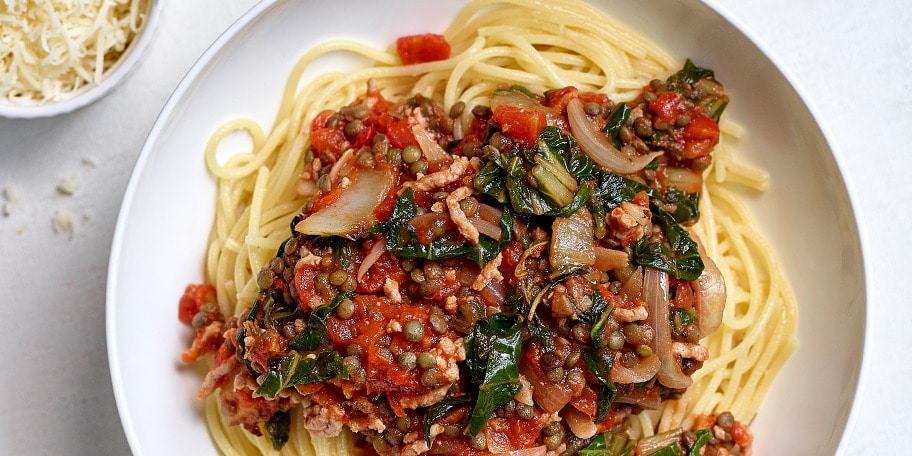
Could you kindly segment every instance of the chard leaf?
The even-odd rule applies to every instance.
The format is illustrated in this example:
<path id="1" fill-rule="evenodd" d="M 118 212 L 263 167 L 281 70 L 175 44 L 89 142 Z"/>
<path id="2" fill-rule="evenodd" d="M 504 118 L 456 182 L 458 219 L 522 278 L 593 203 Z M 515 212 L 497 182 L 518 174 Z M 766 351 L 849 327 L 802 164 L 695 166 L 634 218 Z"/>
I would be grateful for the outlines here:
<path id="1" fill-rule="evenodd" d="M 667 191 L 666 202 L 676 205 L 675 209 L 671 214 L 678 223 L 686 224 L 689 222 L 698 220 L 700 215 L 699 208 L 700 192 L 690 193 L 678 190 L 670 187 Z"/>
<path id="2" fill-rule="evenodd" d="M 694 444 L 690 448 L 688 452 L 688 456 L 700 456 L 700 449 L 706 445 L 713 437 L 711 429 L 701 429 L 696 431 L 695 432 L 696 438 Z"/>
<path id="3" fill-rule="evenodd" d="M 278 451 L 286 444 L 289 438 L 290 422 L 290 414 L 286 411 L 279 411 L 272 415 L 265 424 L 265 429 L 268 435 L 273 448 Z"/>
<path id="4" fill-rule="evenodd" d="M 454 243 L 444 239 L 437 239 L 429 244 L 423 244 L 418 240 L 416 228 L 408 222 L 417 215 L 417 206 L 414 201 L 414 192 L 412 188 L 407 188 L 397 200 L 389 220 L 380 227 L 376 232 L 386 232 L 386 244 L 389 251 L 400 257 L 419 258 L 433 260 L 463 256 L 473 251 L 473 246 L 467 241 L 459 243 Z"/>
<path id="5" fill-rule="evenodd" d="M 634 249 L 634 260 L 639 264 L 661 270 L 685 280 L 696 280 L 705 268 L 699 253 L 697 244 L 690 236 L 687 231 L 675 222 L 673 216 L 651 202 L 650 206 L 654 219 L 663 229 L 668 242 L 649 242 L 645 237 L 636 242 Z"/>
<path id="6" fill-rule="evenodd" d="M 479 387 L 475 405 L 467 423 L 466 434 L 476 436 L 496 409 L 510 401 L 522 389 L 518 379 L 519 372 L 518 365 L 520 353 L 522 324 L 518 315 L 503 312 L 478 320 L 474 329 L 465 339 L 466 355 L 466 363 L 470 372 L 470 381 Z"/>
<path id="7" fill-rule="evenodd" d="M 598 380 L 600 384 L 600 388 L 598 394 L 596 415 L 594 421 L 600 422 L 607 418 L 611 406 L 617 395 L 617 389 L 610 378 L 610 373 L 613 366 L 614 358 L 613 353 L 609 350 L 601 350 L 593 348 L 583 348 L 582 353 L 583 357 L 590 371 Z"/>
<path id="8" fill-rule="evenodd" d="M 621 103 L 617 105 L 608 118 L 605 127 L 603 131 L 607 137 L 614 141 L 615 145 L 619 145 L 617 138 L 620 128 L 624 126 L 629 118 L 632 110 L 626 103 Z"/>
<path id="9" fill-rule="evenodd" d="M 294 352 L 284 358 L 266 373 L 264 380 L 254 393 L 254 397 L 265 396 L 273 399 L 282 389 L 300 384 L 302 385 L 323 382 L 332 378 L 348 379 L 349 375 L 340 355 L 331 349 L 319 353 L 314 357 L 304 357 Z"/>
<path id="10" fill-rule="evenodd" d="M 675 442 L 652 453 L 648 456 L 684 456 L 684 451 L 679 443 Z"/>
<path id="11" fill-rule="evenodd" d="M 473 400 L 472 396 L 464 395 L 466 396 L 451 397 L 445 398 L 428 408 L 423 423 L 423 429 L 425 442 L 429 448 L 431 447 L 430 432 L 431 427 L 435 421 L 445 416 L 454 409 L 460 406 L 471 404 Z"/>
<path id="12" fill-rule="evenodd" d="M 472 260 L 482 267 L 493 259 L 505 248 L 507 244 L 513 240 L 513 218 L 509 210 L 504 207 L 499 224 L 501 231 L 501 238 L 496 240 L 484 235 L 479 236 L 479 242 L 477 246 L 474 246 L 473 250 L 466 255 L 468 259 Z"/>

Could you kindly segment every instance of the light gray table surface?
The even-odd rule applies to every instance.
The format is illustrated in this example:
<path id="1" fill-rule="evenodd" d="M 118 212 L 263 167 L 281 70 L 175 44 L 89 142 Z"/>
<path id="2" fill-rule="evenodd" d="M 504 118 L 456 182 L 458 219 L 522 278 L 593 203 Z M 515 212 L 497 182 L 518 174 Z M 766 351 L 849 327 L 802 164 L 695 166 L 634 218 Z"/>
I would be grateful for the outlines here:
<path id="1" fill-rule="evenodd" d="M 74 113 L 44 120 L 0 120 L 0 189 L 9 188 L 18 196 L 0 222 L 0 355 L 5 367 L 0 378 L 0 455 L 121 455 L 130 453 L 115 405 L 108 366 L 105 335 L 105 288 L 109 253 L 117 215 L 131 171 L 144 140 L 164 103 L 194 61 L 222 31 L 257 2 L 253 0 L 165 0 L 157 35 L 140 67 L 113 93 L 97 103 Z M 912 270 L 912 242 L 908 239 L 912 220 L 912 139 L 912 7 L 904 0 L 717 0 L 763 40 L 795 76 L 818 109 L 842 153 L 862 214 L 873 272 L 868 283 L 874 298 L 868 310 L 868 368 L 843 446 L 847 454 L 904 454 L 912 416 L 912 308 L 907 288 Z M 57 211 L 72 215 L 77 227 L 72 237 L 54 231 L 52 221 Z M 68 196 L 55 190 L 59 182 L 73 174 L 81 179 L 80 191 Z"/>

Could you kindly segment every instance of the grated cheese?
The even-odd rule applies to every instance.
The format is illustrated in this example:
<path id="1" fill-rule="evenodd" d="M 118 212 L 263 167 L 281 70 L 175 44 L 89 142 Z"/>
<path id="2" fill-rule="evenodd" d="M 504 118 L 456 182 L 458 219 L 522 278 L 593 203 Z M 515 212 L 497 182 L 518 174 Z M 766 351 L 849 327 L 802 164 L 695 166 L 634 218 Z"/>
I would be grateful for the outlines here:
<path id="1" fill-rule="evenodd" d="M 16 105 L 64 101 L 77 90 L 87 85 L 99 83 L 105 71 L 112 67 L 137 35 L 144 23 L 148 0 L 0 0 L 0 95 Z"/>

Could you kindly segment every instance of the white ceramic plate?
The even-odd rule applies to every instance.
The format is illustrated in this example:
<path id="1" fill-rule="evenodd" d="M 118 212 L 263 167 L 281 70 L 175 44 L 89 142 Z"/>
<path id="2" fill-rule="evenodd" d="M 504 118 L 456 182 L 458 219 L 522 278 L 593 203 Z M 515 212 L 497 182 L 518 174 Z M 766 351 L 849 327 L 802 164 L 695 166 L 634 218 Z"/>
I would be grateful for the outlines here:
<path id="1" fill-rule="evenodd" d="M 176 90 L 148 138 L 126 192 L 112 246 L 107 295 L 107 336 L 114 391 L 126 434 L 134 454 L 215 454 L 201 417 L 201 406 L 194 397 L 201 380 L 199 371 L 183 365 L 178 356 L 193 335 L 177 319 L 177 303 L 186 284 L 201 280 L 205 245 L 214 210 L 214 183 L 203 166 L 202 151 L 211 132 L 226 120 L 243 114 L 270 126 L 286 77 L 297 57 L 316 43 L 335 36 L 359 39 L 383 48 L 400 35 L 444 30 L 462 2 L 387 1 L 351 0 L 342 9 L 336 1 L 265 1 L 239 20 L 205 53 Z M 800 303 L 799 348 L 775 382 L 754 424 L 756 454 L 835 454 L 848 423 L 863 364 L 867 295 L 865 279 L 868 269 L 862 254 L 862 241 L 852 203 L 853 193 L 843 178 L 841 158 L 789 74 L 741 24 L 717 6 L 693 0 L 602 0 L 594 2 L 648 35 L 679 58 L 689 57 L 716 72 L 734 100 L 726 114 L 748 128 L 740 148 L 750 159 L 768 169 L 772 177 L 770 190 L 749 204 L 780 255 Z M 394 17 L 396 21 L 377 21 L 378 17 Z"/>

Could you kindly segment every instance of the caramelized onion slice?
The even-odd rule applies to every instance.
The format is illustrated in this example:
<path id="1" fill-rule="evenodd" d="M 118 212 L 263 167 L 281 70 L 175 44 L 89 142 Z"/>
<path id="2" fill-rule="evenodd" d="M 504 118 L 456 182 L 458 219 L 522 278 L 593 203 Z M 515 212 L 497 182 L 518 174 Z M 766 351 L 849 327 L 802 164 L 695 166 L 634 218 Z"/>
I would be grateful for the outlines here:
<path id="1" fill-rule="evenodd" d="M 707 255 L 700 240 L 695 233 L 691 232 L 691 236 L 697 243 L 700 255 L 704 265 L 703 273 L 693 283 L 695 291 L 699 333 L 701 338 L 705 337 L 716 331 L 721 324 L 727 295 L 725 282 L 720 270 L 713 260 Z"/>
<path id="2" fill-rule="evenodd" d="M 572 134 L 578 142 L 581 149 L 596 163 L 614 172 L 622 174 L 634 173 L 644 168 L 657 156 L 663 153 L 659 151 L 653 152 L 643 155 L 630 156 L 618 150 L 604 134 L 587 117 L 584 110 L 583 103 L 578 99 L 572 99 L 567 106 L 567 112 Z"/>
<path id="3" fill-rule="evenodd" d="M 620 363 L 620 353 L 615 354 L 615 362 L 611 371 L 611 380 L 616 383 L 622 383 L 626 384 L 646 382 L 654 377 L 659 371 L 661 364 L 657 355 L 653 354 L 640 361 L 638 365 L 632 368 L 627 368 Z"/>
<path id="4" fill-rule="evenodd" d="M 596 245 L 594 249 L 595 261 L 594 266 L 600 271 L 607 271 L 627 266 L 630 264 L 629 255 L 624 251 L 620 250 L 610 249 Z"/>
<path id="5" fill-rule="evenodd" d="M 646 268 L 644 275 L 644 299 L 649 312 L 648 322 L 655 330 L 655 353 L 662 365 L 655 376 L 662 384 L 670 388 L 682 389 L 689 387 L 692 383 L 692 379 L 684 374 L 681 370 L 679 362 L 672 348 L 671 331 L 669 316 L 669 300 L 668 285 L 669 281 L 667 273 L 651 268 Z"/>
<path id="6" fill-rule="evenodd" d="M 388 166 L 379 166 L 373 169 L 354 169 L 347 177 L 351 180 L 351 184 L 341 192 L 341 196 L 334 202 L 310 215 L 295 226 L 297 232 L 308 235 L 331 236 L 336 235 L 350 238 L 354 238 L 377 222 L 374 211 L 386 197 L 395 183 L 395 175 Z"/>
<path id="7" fill-rule="evenodd" d="M 591 214 L 585 206 L 579 209 L 569 217 L 556 217 L 552 225 L 552 234 L 549 259 L 553 271 L 551 277 L 555 277 L 566 274 L 581 267 L 594 265 L 595 259 L 593 222 Z"/>

